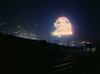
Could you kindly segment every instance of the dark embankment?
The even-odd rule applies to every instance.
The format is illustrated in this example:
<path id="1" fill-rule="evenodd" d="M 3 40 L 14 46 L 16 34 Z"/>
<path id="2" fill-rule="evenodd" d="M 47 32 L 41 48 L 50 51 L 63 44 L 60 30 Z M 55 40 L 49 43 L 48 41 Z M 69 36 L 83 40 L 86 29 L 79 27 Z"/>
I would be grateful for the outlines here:
<path id="1" fill-rule="evenodd" d="M 49 62 L 54 59 L 57 58 L 64 56 L 65 55 L 61 55 L 63 51 L 64 54 L 65 52 L 60 49 L 64 49 L 67 48 L 71 49 L 69 47 L 59 46 L 56 44 L 47 43 L 45 40 L 41 41 L 31 40 L 21 38 L 8 35 L 6 35 L 0 34 L 0 66 L 1 70 L 0 68 L 1 71 L 0 72 L 5 74 L 9 73 L 11 74 L 15 74 L 19 73 L 17 74 L 22 73 L 20 74 L 28 73 L 28 74 L 33 72 L 34 74 L 34 72 L 38 73 L 39 71 L 41 74 L 41 70 L 48 67 L 49 66 Z M 53 56 L 54 55 L 56 56 Z"/>
<path id="2" fill-rule="evenodd" d="M 58 71 L 63 69 L 68 66 L 66 66 L 66 65 L 62 66 L 63 64 L 61 63 L 65 63 L 64 64 L 68 61 L 68 63 L 71 62 L 65 59 L 62 62 L 62 58 L 68 57 L 70 56 L 74 59 L 70 61 L 74 61 L 75 57 L 76 58 L 82 59 L 80 60 L 82 61 L 78 60 L 77 65 L 81 63 L 82 64 L 78 66 L 77 71 L 74 71 L 77 68 L 70 69 L 72 71 L 66 73 L 69 74 L 74 74 L 76 72 L 78 74 L 96 74 L 100 71 L 99 69 L 100 69 L 99 55 L 99 50 L 95 51 L 97 52 L 95 55 L 88 56 L 78 56 L 78 58 L 75 56 L 74 58 L 72 54 L 69 53 L 73 53 L 70 50 L 74 51 L 75 54 L 79 53 L 81 51 L 77 48 L 74 48 L 70 47 L 60 46 L 56 44 L 49 43 L 44 40 L 42 41 L 32 40 L 16 37 L 10 35 L 6 35 L 0 34 L 0 74 L 31 74 L 49 74 L 51 70 L 49 72 L 48 69 L 51 68 L 56 68 L 52 70 L 54 70 Z M 98 41 L 97 44 L 97 49 L 100 49 L 100 44 Z M 54 74 L 58 73 L 65 74 L 63 73 L 67 71 L 65 70 L 66 71 L 57 72 Z M 56 63 L 54 62 L 52 61 L 56 61 Z M 71 66 L 74 64 L 72 62 L 72 65 Z M 51 74 L 53 73 L 52 71 Z M 60 58 L 60 62 L 59 60 Z M 76 62 L 75 63 L 76 65 Z M 58 66 L 55 66 L 56 65 Z"/>

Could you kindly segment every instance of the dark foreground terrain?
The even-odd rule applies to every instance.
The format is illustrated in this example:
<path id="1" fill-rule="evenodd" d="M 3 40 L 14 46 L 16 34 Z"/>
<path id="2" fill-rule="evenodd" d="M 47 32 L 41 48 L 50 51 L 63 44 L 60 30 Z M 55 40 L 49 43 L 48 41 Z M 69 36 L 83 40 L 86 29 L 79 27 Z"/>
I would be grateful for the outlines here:
<path id="1" fill-rule="evenodd" d="M 52 44 L 47 42 L 43 40 L 43 41 L 30 40 L 16 37 L 13 36 L 0 34 L 0 74 L 100 74 L 100 60 L 99 62 L 100 56 L 99 58 L 100 52 L 99 53 L 100 46 L 100 42 L 96 42 L 96 51 L 93 53 L 88 53 L 88 54 L 85 52 L 81 52 L 80 49 L 76 48 L 61 46 L 60 46 L 56 44 Z"/>

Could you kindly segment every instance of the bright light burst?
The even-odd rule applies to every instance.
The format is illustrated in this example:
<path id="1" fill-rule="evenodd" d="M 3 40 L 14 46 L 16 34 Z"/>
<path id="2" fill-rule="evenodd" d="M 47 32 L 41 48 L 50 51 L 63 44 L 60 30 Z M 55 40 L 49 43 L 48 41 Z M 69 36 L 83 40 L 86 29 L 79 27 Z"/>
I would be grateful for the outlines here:
<path id="1" fill-rule="evenodd" d="M 56 27 L 56 30 L 51 34 L 54 36 L 58 36 L 58 37 L 66 35 L 72 35 L 73 34 L 72 29 L 71 23 L 69 21 L 66 17 L 60 17 L 60 19 L 59 17 L 55 23 L 54 22 L 54 27 Z"/>

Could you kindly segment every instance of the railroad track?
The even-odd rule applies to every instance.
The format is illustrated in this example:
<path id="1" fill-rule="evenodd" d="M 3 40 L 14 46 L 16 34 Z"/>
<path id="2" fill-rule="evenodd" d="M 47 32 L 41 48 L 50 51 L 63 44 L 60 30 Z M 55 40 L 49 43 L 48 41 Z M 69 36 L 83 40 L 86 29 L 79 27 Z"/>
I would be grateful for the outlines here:
<path id="1" fill-rule="evenodd" d="M 81 72 L 83 68 L 82 69 L 83 63 L 84 58 L 83 58 L 79 56 L 67 56 L 69 57 L 65 57 L 58 59 L 56 59 L 52 61 L 50 61 L 48 68 L 47 68 L 43 71 L 50 74 L 54 74 L 58 73 L 63 74 L 67 73 L 70 74 L 77 73 Z"/>

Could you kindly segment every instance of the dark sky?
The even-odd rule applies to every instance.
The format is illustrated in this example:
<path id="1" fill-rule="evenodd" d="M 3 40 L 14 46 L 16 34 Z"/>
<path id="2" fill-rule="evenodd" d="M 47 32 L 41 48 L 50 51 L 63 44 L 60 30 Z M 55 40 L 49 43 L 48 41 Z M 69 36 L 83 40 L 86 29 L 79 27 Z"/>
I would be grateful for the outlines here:
<path id="1" fill-rule="evenodd" d="M 2 19 L 6 21 L 8 28 L 12 31 L 14 31 L 17 25 L 23 25 L 26 30 L 30 30 L 34 29 L 34 18 L 37 18 L 38 25 L 37 30 L 38 34 L 46 35 L 47 36 L 51 35 L 50 32 L 54 31 L 54 23 L 59 17 L 64 16 L 68 18 L 72 24 L 74 32 L 73 37 L 73 38 L 81 40 L 100 40 L 100 23 L 100 2 L 95 0 L 94 1 L 90 0 L 0 0 L 0 19 Z"/>

